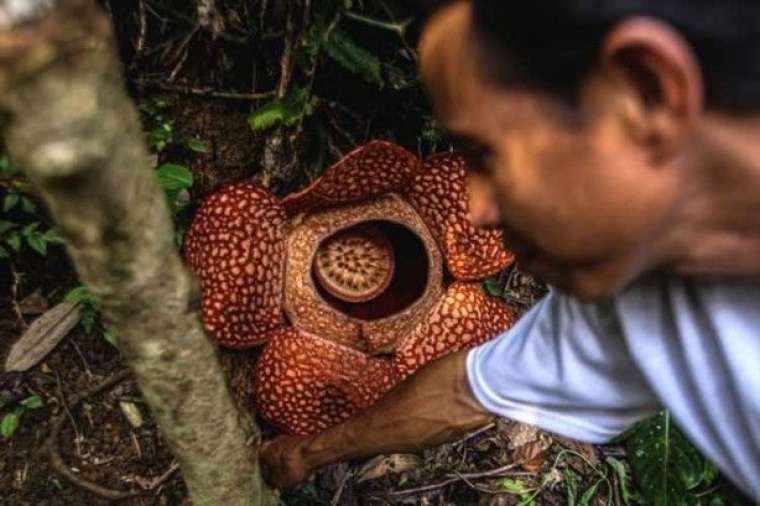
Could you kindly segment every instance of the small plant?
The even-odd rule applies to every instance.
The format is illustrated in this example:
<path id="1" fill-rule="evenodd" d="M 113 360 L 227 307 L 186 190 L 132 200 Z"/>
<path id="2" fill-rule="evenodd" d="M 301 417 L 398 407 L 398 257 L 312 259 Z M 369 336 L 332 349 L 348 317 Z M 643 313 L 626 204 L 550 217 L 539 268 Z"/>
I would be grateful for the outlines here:
<path id="1" fill-rule="evenodd" d="M 149 129 L 146 134 L 149 147 L 159 153 L 165 149 L 168 145 L 174 141 L 174 130 L 173 121 L 165 118 L 163 111 L 167 106 L 166 101 L 155 99 L 143 103 L 139 106 L 139 110 L 144 114 L 150 124 Z"/>
<path id="2" fill-rule="evenodd" d="M 258 132 L 264 131 L 276 126 L 283 126 L 288 127 L 293 126 L 306 116 L 311 115 L 314 111 L 317 102 L 315 98 L 309 98 L 309 94 L 306 88 L 294 88 L 287 96 L 282 99 L 271 102 L 255 110 L 249 115 L 248 122 L 253 131 Z"/>
<path id="3" fill-rule="evenodd" d="M 625 444 L 630 464 L 644 503 L 656 506 L 683 506 L 700 504 L 699 499 L 706 496 L 717 478 L 717 472 L 713 464 L 706 460 L 684 435 L 674 426 L 669 411 L 663 411 L 657 415 L 641 422 L 634 427 L 625 438 Z"/>
<path id="4" fill-rule="evenodd" d="M 81 316 L 80 323 L 86 334 L 90 335 L 97 329 L 102 329 L 104 339 L 113 346 L 117 348 L 117 336 L 104 326 L 102 322 L 100 301 L 84 286 L 78 286 L 69 291 L 64 297 L 64 301 L 80 306 Z"/>
<path id="5" fill-rule="evenodd" d="M 541 489 L 537 487 L 528 487 L 523 481 L 516 479 L 504 478 L 500 483 L 501 488 L 507 493 L 515 495 L 519 497 L 521 506 L 531 506 L 535 504 L 535 499 Z"/>
<path id="6" fill-rule="evenodd" d="M 11 438 L 15 433 L 20 425 L 21 420 L 26 411 L 38 409 L 44 406 L 44 402 L 41 396 L 36 395 L 32 395 L 25 398 L 19 402 L 9 406 L 7 400 L 0 397 L 0 409 L 10 408 L 9 410 L 2 418 L 0 422 L 0 434 L 5 439 Z"/>
<path id="7" fill-rule="evenodd" d="M 49 244 L 62 244 L 62 239 L 54 228 L 46 225 L 37 205 L 31 197 L 23 191 L 28 185 L 18 169 L 7 156 L 1 155 L 0 163 L 0 259 L 8 259 L 14 254 L 21 253 L 28 248 L 43 256 L 47 254 Z"/>

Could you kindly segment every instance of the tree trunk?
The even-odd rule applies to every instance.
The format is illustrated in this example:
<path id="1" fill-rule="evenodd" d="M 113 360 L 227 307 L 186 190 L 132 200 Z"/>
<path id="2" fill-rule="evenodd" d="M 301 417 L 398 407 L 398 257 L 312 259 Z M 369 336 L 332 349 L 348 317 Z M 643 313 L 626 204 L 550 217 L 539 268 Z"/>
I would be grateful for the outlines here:
<path id="1" fill-rule="evenodd" d="M 199 298 L 196 284 L 184 267 L 175 249 L 173 228 L 164 195 L 155 178 L 135 108 L 126 94 L 109 21 L 91 0 L 60 0 L 56 8 L 33 22 L 28 8 L 23 17 L 24 25 L 0 32 L 0 101 L 6 145 L 14 161 L 23 168 L 43 198 L 60 229 L 82 282 L 102 301 L 104 321 L 119 338 L 119 346 L 134 375 L 164 437 L 179 462 L 194 505 L 222 506 L 279 504 L 278 498 L 261 480 L 256 452 L 259 440 L 258 430 L 253 421 L 235 408 L 214 347 L 207 339 L 196 312 Z M 0 20 L 11 19 L 4 26 L 14 25 L 12 14 L 3 18 L 3 10 L 14 2 L 0 0 Z M 48 10 L 51 0 L 28 0 Z"/>

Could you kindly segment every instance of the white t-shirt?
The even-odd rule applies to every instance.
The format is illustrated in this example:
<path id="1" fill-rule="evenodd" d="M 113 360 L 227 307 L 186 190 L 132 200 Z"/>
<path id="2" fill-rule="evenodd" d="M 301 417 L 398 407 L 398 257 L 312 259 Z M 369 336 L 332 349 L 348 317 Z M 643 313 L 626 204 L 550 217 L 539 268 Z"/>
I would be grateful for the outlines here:
<path id="1" fill-rule="evenodd" d="M 512 330 L 469 352 L 466 368 L 470 385 L 478 401 L 491 412 L 578 440 L 602 444 L 625 430 L 635 422 L 665 407 L 671 411 L 680 428 L 724 473 L 754 498 L 760 499 L 760 283 L 695 281 L 682 278 L 648 275 L 611 299 L 589 304 L 553 291 L 521 318 Z"/>

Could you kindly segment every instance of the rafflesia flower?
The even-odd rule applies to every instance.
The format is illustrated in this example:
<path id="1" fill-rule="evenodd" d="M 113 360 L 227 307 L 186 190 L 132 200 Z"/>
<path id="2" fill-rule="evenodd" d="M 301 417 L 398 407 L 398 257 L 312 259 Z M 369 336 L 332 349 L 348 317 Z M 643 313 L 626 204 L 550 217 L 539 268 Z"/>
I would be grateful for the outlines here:
<path id="1" fill-rule="evenodd" d="M 512 324 L 516 316 L 505 304 L 486 295 L 477 281 L 502 270 L 513 261 L 513 255 L 504 248 L 500 231 L 479 229 L 469 222 L 466 165 L 462 156 L 452 153 L 439 154 L 423 161 L 399 146 L 378 140 L 352 151 L 303 191 L 278 199 L 253 180 L 235 183 L 218 190 L 202 204 L 186 236 L 186 261 L 201 280 L 203 324 L 222 346 L 238 349 L 266 345 L 256 367 L 256 402 L 263 417 L 291 433 L 306 434 L 320 431 L 371 405 L 422 365 L 449 353 L 477 345 L 501 333 Z"/>

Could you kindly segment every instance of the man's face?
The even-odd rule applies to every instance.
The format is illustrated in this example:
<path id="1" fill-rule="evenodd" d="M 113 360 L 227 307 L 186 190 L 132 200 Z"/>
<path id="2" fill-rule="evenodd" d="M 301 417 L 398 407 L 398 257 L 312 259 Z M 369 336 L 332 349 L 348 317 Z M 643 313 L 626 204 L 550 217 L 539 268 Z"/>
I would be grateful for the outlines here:
<path id="1" fill-rule="evenodd" d="M 593 298 L 614 293 L 633 277 L 656 264 L 656 253 L 647 247 L 649 240 L 661 227 L 676 193 L 672 176 L 655 170 L 638 143 L 632 141 L 619 112 L 627 105 L 600 79 L 591 78 L 583 87 L 579 103 L 571 108 L 560 100 L 540 91 L 514 86 L 504 86 L 487 76 L 487 59 L 472 36 L 469 4 L 461 2 L 448 7 L 431 21 L 423 36 L 421 59 L 423 76 L 432 98 L 435 114 L 444 127 L 461 140 L 465 151 L 470 151 L 472 162 L 491 181 L 499 207 L 498 225 L 504 229 L 507 244 L 517 255 L 522 266 L 555 286 L 587 298 Z"/>

